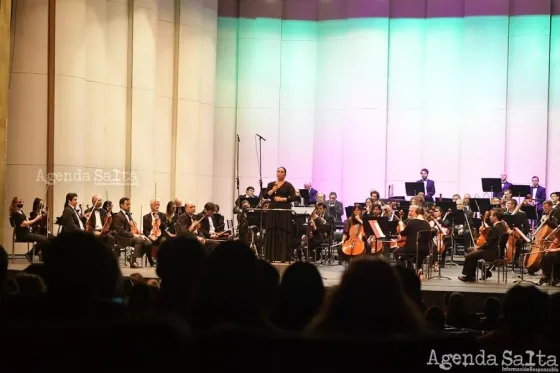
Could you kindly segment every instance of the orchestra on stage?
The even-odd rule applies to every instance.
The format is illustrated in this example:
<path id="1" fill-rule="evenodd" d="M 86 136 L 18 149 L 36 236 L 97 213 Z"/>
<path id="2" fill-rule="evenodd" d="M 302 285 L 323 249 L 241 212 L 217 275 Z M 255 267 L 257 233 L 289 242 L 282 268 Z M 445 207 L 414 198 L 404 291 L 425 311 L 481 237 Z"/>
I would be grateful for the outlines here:
<path id="1" fill-rule="evenodd" d="M 482 179 L 484 198 L 474 198 L 468 193 L 462 197 L 456 194 L 449 198 L 437 197 L 435 181 L 429 179 L 429 169 L 421 169 L 419 181 L 406 183 L 407 195 L 382 199 L 378 191 L 372 190 L 364 202 L 355 202 L 344 207 L 336 192 L 324 193 L 315 190 L 309 182 L 297 190 L 287 179 L 287 169 L 279 166 L 275 179 L 257 193 L 251 185 L 237 198 L 233 212 L 238 221 L 226 220 L 215 203 L 207 202 L 198 214 L 196 204 L 177 198 L 160 211 L 160 200 L 150 200 L 150 211 L 135 220 L 131 211 L 134 202 L 128 196 L 118 199 L 118 206 L 96 194 L 91 197 L 91 207 L 82 208 L 77 193 L 67 193 L 64 208 L 56 219 L 59 234 L 78 231 L 90 232 L 104 242 L 118 257 L 124 254 L 124 262 L 132 268 L 141 267 L 144 256 L 148 265 L 154 266 L 157 249 L 168 239 L 178 236 L 188 236 L 198 240 L 208 254 L 224 240 L 240 240 L 250 246 L 259 257 L 272 262 L 286 262 L 304 260 L 320 263 L 345 262 L 364 255 L 383 255 L 389 260 L 414 268 L 421 279 L 425 278 L 424 272 L 442 278 L 442 268 L 458 254 L 464 254 L 463 270 L 459 280 L 469 282 L 489 279 L 494 268 L 517 268 L 522 275 L 541 273 L 540 284 L 556 285 L 560 280 L 560 192 L 553 192 L 548 195 L 545 188 L 539 185 L 539 178 L 534 175 L 529 186 L 514 185 L 507 180 L 507 173 L 496 179 Z M 23 199 L 16 196 L 12 199 L 9 210 L 15 241 L 31 243 L 33 248 L 24 256 L 30 261 L 41 254 L 42 247 L 53 237 L 48 226 L 49 211 L 42 198 L 35 198 L 28 218 L 25 212 Z"/>

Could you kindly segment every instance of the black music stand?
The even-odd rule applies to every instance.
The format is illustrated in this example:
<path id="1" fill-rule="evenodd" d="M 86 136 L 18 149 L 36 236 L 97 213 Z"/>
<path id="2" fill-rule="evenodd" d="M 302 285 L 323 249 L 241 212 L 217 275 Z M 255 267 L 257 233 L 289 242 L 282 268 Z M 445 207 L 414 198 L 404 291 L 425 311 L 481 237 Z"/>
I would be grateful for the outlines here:
<path id="1" fill-rule="evenodd" d="M 454 254 L 456 250 L 456 243 L 454 235 L 456 225 L 465 225 L 466 223 L 465 215 L 463 210 L 457 210 L 456 205 L 452 210 L 452 212 L 448 215 L 448 219 L 450 219 L 451 223 L 451 261 L 448 265 L 454 266 L 458 266 L 458 264 L 454 262 Z M 465 245 L 465 255 L 466 253 L 466 243 Z"/>
<path id="2" fill-rule="evenodd" d="M 353 215 L 354 206 L 348 206 L 346 207 L 345 208 L 346 218 L 349 219 L 354 216 Z"/>
<path id="3" fill-rule="evenodd" d="M 374 230 L 372 226 L 371 222 L 374 221 L 378 220 L 378 217 L 368 216 L 364 216 L 363 218 L 362 216 L 364 231 L 365 235 L 369 238 L 370 236 L 374 236 L 375 240 L 375 244 L 377 247 L 377 242 L 382 239 L 385 235 L 383 231 L 379 233 L 383 235 L 382 237 L 377 234 Z M 371 254 L 371 248 L 370 246 L 370 251 L 366 253 L 369 255 Z"/>
<path id="4" fill-rule="evenodd" d="M 486 198 L 474 198 L 472 200 L 477 207 L 478 213 L 479 211 L 482 216 L 486 211 L 492 210 L 492 206 L 490 200 Z"/>
<path id="5" fill-rule="evenodd" d="M 444 279 L 451 280 L 451 278 L 450 277 L 442 276 L 441 274 L 442 270 L 442 266 L 440 266 L 438 271 L 438 275 L 436 276 L 430 276 L 429 275 L 428 280 L 433 279 L 440 279 L 438 280 Z M 438 225 L 434 225 L 435 229 L 436 230 L 432 231 L 433 234 L 433 238 L 437 237 L 438 232 L 444 233 L 439 229 Z M 436 249 L 436 255 L 440 257 L 439 251 L 438 253 Z M 434 245 L 433 240 L 432 238 L 430 245 Z M 441 243 L 445 246 L 445 242 Z M 451 230 L 451 237 L 453 233 Z M 445 247 L 444 248 L 444 253 L 445 251 Z"/>
<path id="6" fill-rule="evenodd" d="M 413 196 L 417 196 L 419 192 L 424 193 L 425 193 L 425 189 L 424 184 L 423 182 L 405 182 L 405 185 L 406 195 L 411 197 Z"/>
<path id="7" fill-rule="evenodd" d="M 248 201 L 251 208 L 255 208 L 257 207 L 259 202 L 259 198 L 257 197 L 246 197 L 241 195 L 237 198 L 239 198 L 239 206 L 238 206 L 241 210 L 241 206 L 244 201 Z"/>
<path id="8" fill-rule="evenodd" d="M 310 200 L 310 195 L 309 190 L 305 189 L 299 189 L 301 199 L 302 197 L 304 201 L 304 206 L 308 206 L 310 205 L 309 198 Z"/>
<path id="9" fill-rule="evenodd" d="M 258 246 L 255 242 L 254 235 L 255 234 L 253 230 L 251 230 L 251 237 L 250 248 L 257 252 L 260 259 L 263 259 L 264 255 L 264 242 L 263 231 L 262 227 L 264 226 L 264 222 L 266 219 L 266 215 L 262 209 L 255 209 L 247 211 L 247 224 L 249 227 L 254 226 L 259 228 L 261 245 L 261 251 L 258 250 Z"/>
<path id="10" fill-rule="evenodd" d="M 488 193 L 492 193 L 492 198 L 496 192 L 501 192 L 502 188 L 501 178 L 481 178 L 483 192 Z"/>
<path id="11" fill-rule="evenodd" d="M 366 206 L 366 203 L 364 202 L 355 202 L 353 205 L 354 207 L 358 205 L 363 209 L 361 210 L 364 210 Z"/>
<path id="12" fill-rule="evenodd" d="M 512 196 L 518 198 L 525 197 L 530 194 L 530 186 L 528 185 L 512 185 L 510 188 L 511 193 L 512 191 Z"/>
<path id="13" fill-rule="evenodd" d="M 538 216 L 536 206 L 523 206 L 519 209 L 522 211 L 526 214 L 528 220 L 537 220 L 538 218 Z"/>

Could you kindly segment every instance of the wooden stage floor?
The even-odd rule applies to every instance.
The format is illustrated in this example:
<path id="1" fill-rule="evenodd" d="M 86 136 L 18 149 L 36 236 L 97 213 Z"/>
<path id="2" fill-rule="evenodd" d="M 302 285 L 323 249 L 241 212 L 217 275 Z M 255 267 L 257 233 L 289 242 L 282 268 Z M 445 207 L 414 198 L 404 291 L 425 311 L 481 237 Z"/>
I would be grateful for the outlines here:
<path id="1" fill-rule="evenodd" d="M 425 279 L 422 284 L 422 290 L 432 292 L 456 292 L 504 294 L 510 287 L 514 286 L 514 281 L 520 280 L 518 273 L 512 276 L 511 271 L 508 274 L 507 284 L 502 281 L 498 284 L 497 277 L 497 271 L 493 271 L 494 275 L 487 282 L 481 281 L 477 283 L 465 283 L 458 280 L 462 270 L 462 265 L 443 268 L 441 275 L 451 278 L 450 280 L 434 278 L 430 279 Z M 334 286 L 339 284 L 345 266 L 335 265 L 330 266 L 320 265 L 318 267 L 323 279 L 325 286 Z M 145 278 L 157 278 L 155 271 L 155 267 L 147 267 L 135 269 L 123 266 L 121 261 L 121 269 L 124 276 L 128 276 L 133 273 L 139 273 Z M 13 264 L 10 260 L 8 270 L 20 271 L 24 269 L 28 266 L 28 262 L 24 259 L 17 259 Z M 549 293 L 560 291 L 560 286 L 552 287 L 542 285 L 541 289 Z M 275 267 L 282 273 L 289 264 L 274 263 Z M 525 275 L 523 279 L 537 283 L 540 276 L 531 276 Z"/>

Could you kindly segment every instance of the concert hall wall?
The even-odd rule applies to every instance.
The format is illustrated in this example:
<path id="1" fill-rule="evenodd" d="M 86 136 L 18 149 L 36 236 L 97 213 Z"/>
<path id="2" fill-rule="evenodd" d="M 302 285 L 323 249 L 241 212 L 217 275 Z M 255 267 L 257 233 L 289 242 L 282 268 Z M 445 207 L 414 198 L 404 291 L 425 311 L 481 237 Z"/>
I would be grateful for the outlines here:
<path id="1" fill-rule="evenodd" d="M 55 217 L 62 212 L 66 192 L 76 192 L 84 206 L 91 203 L 92 194 L 99 193 L 104 200 L 106 192 L 118 211 L 118 199 L 124 196 L 131 197 L 133 215 L 138 222 L 141 213 L 147 213 L 157 185 L 157 196 L 162 202 L 162 208 L 176 196 L 195 202 L 199 207 L 212 199 L 212 183 L 217 16 L 217 0 L 57 0 L 55 8 L 54 71 L 54 121 L 52 130 L 48 128 L 48 58 L 49 0 L 17 0 L 15 36 L 9 103 L 9 121 L 6 193 L 7 207 L 13 196 L 17 195 L 25 199 L 25 213 L 31 210 L 33 198 L 45 195 L 45 181 L 47 177 L 47 155 L 51 150 L 53 175 L 63 178 L 53 180 L 53 202 L 48 206 Z M 4 223 L 5 247 L 11 248 L 11 231 L 7 218 Z M 47 131 L 52 131 L 55 145 L 49 150 Z"/>
<path id="2" fill-rule="evenodd" d="M 246 185 L 256 186 L 259 175 L 257 166 L 254 133 L 262 135 L 267 141 L 262 143 L 263 178 L 265 183 L 274 179 L 276 167 L 281 164 L 288 169 L 288 179 L 301 188 L 306 181 L 312 181 L 315 188 L 324 192 L 336 191 L 343 202 L 363 201 L 371 189 L 378 189 L 385 198 L 388 185 L 394 185 L 394 195 L 404 195 L 404 182 L 420 179 L 420 168 L 427 167 L 438 191 L 448 198 L 454 193 L 482 194 L 480 177 L 497 177 L 505 170 L 511 182 L 527 185 L 536 174 L 549 192 L 560 188 L 560 19 L 560 1 L 542 0 L 284 0 L 232 1 L 223 0 L 219 3 L 216 124 L 228 142 L 228 154 L 234 153 L 233 134 L 240 134 L 240 172 L 242 193 Z"/>

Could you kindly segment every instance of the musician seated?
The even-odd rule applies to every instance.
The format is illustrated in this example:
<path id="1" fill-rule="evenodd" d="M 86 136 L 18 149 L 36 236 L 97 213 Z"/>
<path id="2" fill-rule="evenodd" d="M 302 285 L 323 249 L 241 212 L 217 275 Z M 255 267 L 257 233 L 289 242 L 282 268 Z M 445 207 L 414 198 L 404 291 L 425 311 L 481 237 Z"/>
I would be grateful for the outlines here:
<path id="1" fill-rule="evenodd" d="M 494 208 L 490 214 L 490 218 L 492 226 L 489 232 L 485 243 L 479 247 L 475 247 L 473 251 L 466 255 L 462 275 L 458 279 L 464 282 L 476 282 L 476 269 L 479 260 L 493 261 L 504 256 L 502 252 L 508 240 L 503 238 L 508 232 L 508 226 L 503 222 L 504 216 L 504 210 Z M 492 273 L 489 271 L 483 275 L 483 279 L 491 277 Z"/>
<path id="2" fill-rule="evenodd" d="M 106 222 L 109 215 L 106 209 L 103 209 L 103 202 L 102 198 L 98 195 L 94 195 L 92 198 L 92 211 L 88 222 L 88 226 L 93 234 L 104 242 L 112 251 L 114 250 L 116 255 L 118 252 L 118 248 L 115 248 L 115 237 L 112 235 L 111 226 L 105 227 Z"/>
<path id="3" fill-rule="evenodd" d="M 519 229 L 526 235 L 528 235 L 530 229 L 530 225 L 525 212 L 519 209 L 517 200 L 511 198 L 506 204 L 506 211 L 505 215 L 512 215 L 516 216 L 516 221 L 518 221 L 519 226 L 514 227 Z M 515 251 L 513 260 L 513 264 L 516 265 L 518 264 L 524 242 L 523 238 L 516 241 L 515 247 Z"/>
<path id="4" fill-rule="evenodd" d="M 401 248 L 398 248 L 393 251 L 394 255 L 396 261 L 402 263 L 406 260 L 409 264 L 415 262 L 417 263 L 417 273 L 419 277 L 423 276 L 421 265 L 427 255 L 429 255 L 429 241 L 418 241 L 418 233 L 424 231 L 431 232 L 432 229 L 430 225 L 426 220 L 424 216 L 424 209 L 415 205 L 411 205 L 408 214 L 408 218 L 405 229 L 400 232 L 401 236 L 406 236 L 407 238 L 405 245 Z"/>
<path id="5" fill-rule="evenodd" d="M 76 193 L 67 193 L 65 200 L 65 206 L 61 218 L 61 234 L 68 233 L 74 231 L 85 231 L 84 225 L 76 209 L 78 202 L 78 197 Z"/>
<path id="6" fill-rule="evenodd" d="M 131 268 L 137 268 L 142 267 L 135 261 L 146 253 L 149 253 L 151 248 L 151 241 L 142 234 L 132 231 L 132 227 L 137 228 L 136 224 L 132 218 L 130 211 L 130 199 L 127 197 L 122 197 L 119 202 L 120 208 L 121 210 L 113 216 L 113 222 L 117 237 L 117 245 L 122 247 L 127 246 L 134 246 L 134 251 L 130 258 L 130 264 Z"/>
<path id="7" fill-rule="evenodd" d="M 343 230 L 342 247 L 344 247 L 344 245 L 347 241 L 351 240 L 354 234 L 352 227 L 358 225 L 363 225 L 362 214 L 362 209 L 360 205 L 356 204 L 353 210 L 353 215 L 345 221 Z M 363 254 L 366 252 L 349 252 L 345 253 L 339 248 L 338 252 L 339 258 L 347 261 L 353 256 L 358 256 Z"/>
<path id="8" fill-rule="evenodd" d="M 31 232 L 31 226 L 39 222 L 43 217 L 43 216 L 39 214 L 32 220 L 28 220 L 24 212 L 23 211 L 24 201 L 18 197 L 14 197 L 9 208 L 10 214 L 14 227 L 16 242 L 35 242 L 37 245 L 33 247 L 30 251 L 25 254 L 27 260 L 31 262 L 34 254 L 38 255 L 41 251 L 41 247 L 48 242 L 48 237 L 44 235 Z"/>
<path id="9" fill-rule="evenodd" d="M 442 208 L 438 206 L 433 209 L 432 212 L 433 219 L 430 222 L 430 226 L 437 231 L 437 232 L 443 240 L 443 250 L 440 252 L 437 251 L 437 243 L 434 247 L 434 251 L 433 256 L 434 260 L 433 265 L 433 272 L 439 272 L 440 263 L 439 259 L 441 259 L 441 267 L 444 268 L 445 264 L 446 252 L 451 246 L 451 237 L 449 233 L 450 232 L 449 223 L 442 215 Z"/>
<path id="10" fill-rule="evenodd" d="M 188 202 L 186 205 L 185 213 L 180 216 L 178 220 L 178 224 L 179 234 L 183 235 L 196 237 L 203 246 L 208 254 L 217 246 L 219 245 L 219 241 L 215 239 L 219 237 L 215 232 L 215 227 L 213 233 L 210 233 L 210 224 L 209 219 L 215 210 L 215 205 L 209 201 L 205 206 L 204 213 L 200 214 L 199 216 L 195 215 L 196 206 L 192 202 Z"/>
<path id="11" fill-rule="evenodd" d="M 326 212 L 326 204 L 322 202 L 319 202 L 310 220 L 309 225 L 308 243 L 309 257 L 312 258 L 318 258 L 321 253 L 321 245 L 328 242 L 328 237 L 331 231 L 331 224 L 327 221 L 330 219 Z"/>
<path id="12" fill-rule="evenodd" d="M 464 246 L 466 252 L 472 251 L 472 247 L 474 243 L 474 237 L 472 232 L 473 224 L 473 212 L 464 205 L 464 200 L 460 199 L 456 201 L 457 211 L 463 212 L 466 220 L 464 224 L 458 224 L 453 227 L 455 228 L 453 233 L 456 240 L 462 242 Z"/>
<path id="13" fill-rule="evenodd" d="M 539 283 L 542 284 L 549 284 L 554 287 L 560 280 L 560 248 L 559 250 L 556 236 L 553 243 L 547 248 L 545 253 L 541 260 L 541 264 L 542 276 Z M 543 204 L 543 215 L 541 224 L 546 225 L 553 229 L 557 228 L 559 224 L 559 218 L 560 212 L 558 209 L 554 209 L 551 201 L 545 201 Z"/>
<path id="14" fill-rule="evenodd" d="M 173 201 L 169 201 L 166 207 L 166 215 L 165 213 L 166 218 L 167 228 L 166 235 L 171 238 L 175 237 L 177 233 L 177 229 L 176 228 L 178 219 L 178 215 L 176 212 L 176 207 L 174 202 Z"/>
<path id="15" fill-rule="evenodd" d="M 248 200 L 244 200 L 241 205 L 241 209 L 238 213 L 237 216 L 239 236 L 239 240 L 245 244 L 249 245 L 249 227 L 247 217 L 247 211 L 250 207 L 250 204 Z"/>
<path id="16" fill-rule="evenodd" d="M 215 211 L 212 215 L 211 218 L 215 228 L 215 232 L 220 235 L 221 238 L 225 238 L 229 231 L 227 233 L 225 230 L 225 220 L 224 216 L 220 213 L 220 208 L 218 204 L 214 204 L 215 206 Z"/>
<path id="17" fill-rule="evenodd" d="M 164 243 L 167 238 L 167 231 L 168 229 L 166 215 L 159 211 L 160 204 L 159 200 L 151 200 L 150 203 L 151 212 L 143 216 L 143 235 L 148 238 L 154 246 L 159 247 Z M 151 266 L 153 266 L 154 262 L 150 251 L 147 255 L 148 260 Z"/>

